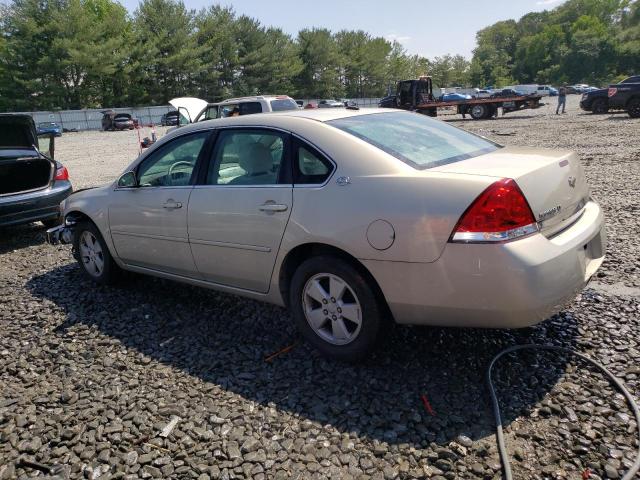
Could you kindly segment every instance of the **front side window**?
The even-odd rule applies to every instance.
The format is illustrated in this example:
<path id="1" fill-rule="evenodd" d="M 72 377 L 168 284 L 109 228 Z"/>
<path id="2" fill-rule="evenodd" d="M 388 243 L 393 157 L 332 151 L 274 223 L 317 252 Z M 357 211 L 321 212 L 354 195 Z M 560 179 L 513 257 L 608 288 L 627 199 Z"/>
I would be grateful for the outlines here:
<path id="1" fill-rule="evenodd" d="M 280 183 L 283 172 L 283 167 L 285 155 L 285 139 L 282 134 L 265 130 L 223 130 L 219 135 L 207 176 L 207 185 L 271 185 Z"/>
<path id="2" fill-rule="evenodd" d="M 202 116 L 200 121 L 207 120 L 209 120 L 218 118 L 218 106 L 210 106 L 206 108 L 205 112 L 206 113 Z"/>
<path id="3" fill-rule="evenodd" d="M 235 116 L 239 116 L 240 114 L 239 104 L 227 104 L 225 105 L 221 105 L 219 108 L 219 117 L 222 118 L 230 117 Z"/>
<path id="4" fill-rule="evenodd" d="M 201 150 L 210 132 L 206 131 L 180 137 L 162 147 L 143 161 L 138 170 L 138 179 L 140 187 L 186 186 L 190 184 L 190 180 L 197 160 Z"/>
<path id="5" fill-rule="evenodd" d="M 426 169 L 470 158 L 494 151 L 501 147 L 488 140 L 420 114 L 404 112 L 392 112 L 390 113 L 366 114 L 332 120 L 326 123 L 365 141 L 417 169 Z"/>

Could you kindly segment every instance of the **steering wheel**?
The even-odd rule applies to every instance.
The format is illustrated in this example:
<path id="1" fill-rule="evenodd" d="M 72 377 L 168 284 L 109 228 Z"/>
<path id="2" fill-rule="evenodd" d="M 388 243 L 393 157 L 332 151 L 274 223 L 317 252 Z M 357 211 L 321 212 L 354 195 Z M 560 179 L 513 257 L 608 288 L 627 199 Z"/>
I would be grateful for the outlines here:
<path id="1" fill-rule="evenodd" d="M 178 178 L 176 173 L 174 173 L 174 169 L 180 166 L 186 166 L 193 167 L 193 163 L 188 161 L 178 161 L 173 164 L 169 167 L 168 176 L 173 180 L 174 178 Z M 185 172 L 177 172 L 180 173 L 182 177 L 183 176 L 185 175 Z"/>

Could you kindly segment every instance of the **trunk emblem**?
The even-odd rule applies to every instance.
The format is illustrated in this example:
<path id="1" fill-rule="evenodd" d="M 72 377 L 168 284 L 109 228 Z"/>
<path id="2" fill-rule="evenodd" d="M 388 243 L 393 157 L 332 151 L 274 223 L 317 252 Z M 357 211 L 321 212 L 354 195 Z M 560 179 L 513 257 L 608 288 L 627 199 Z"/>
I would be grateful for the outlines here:
<path id="1" fill-rule="evenodd" d="M 571 176 L 569 177 L 568 178 L 568 183 L 571 188 L 575 188 L 576 182 L 576 177 Z"/>
<path id="2" fill-rule="evenodd" d="M 539 221 L 542 221 L 554 216 L 560 213 L 562 207 L 559 205 L 539 213 L 538 216 Z"/>

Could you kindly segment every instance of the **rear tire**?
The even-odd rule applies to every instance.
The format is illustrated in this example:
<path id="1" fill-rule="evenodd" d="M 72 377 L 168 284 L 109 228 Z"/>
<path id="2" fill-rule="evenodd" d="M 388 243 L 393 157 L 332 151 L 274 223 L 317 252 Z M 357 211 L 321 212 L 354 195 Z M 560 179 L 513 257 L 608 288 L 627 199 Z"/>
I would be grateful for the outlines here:
<path id="1" fill-rule="evenodd" d="M 73 246 L 76 258 L 84 275 L 94 282 L 104 285 L 113 284 L 118 278 L 120 272 L 119 268 L 113 259 L 103 238 L 97 227 L 92 222 L 84 222 L 76 225 L 74 231 Z"/>
<path id="2" fill-rule="evenodd" d="M 640 118 L 640 98 L 635 98 L 631 99 L 627 106 L 627 110 L 629 117 L 634 118 Z"/>
<path id="3" fill-rule="evenodd" d="M 297 327 L 306 340 L 325 356 L 334 359 L 347 362 L 357 362 L 366 357 L 376 347 L 384 322 L 384 308 L 368 280 L 355 268 L 345 260 L 331 256 L 317 256 L 304 261 L 297 269 L 291 281 L 289 303 Z"/>
<path id="4" fill-rule="evenodd" d="M 605 114 L 607 113 L 609 109 L 607 100 L 600 98 L 593 101 L 591 109 L 592 113 L 597 114 Z"/>

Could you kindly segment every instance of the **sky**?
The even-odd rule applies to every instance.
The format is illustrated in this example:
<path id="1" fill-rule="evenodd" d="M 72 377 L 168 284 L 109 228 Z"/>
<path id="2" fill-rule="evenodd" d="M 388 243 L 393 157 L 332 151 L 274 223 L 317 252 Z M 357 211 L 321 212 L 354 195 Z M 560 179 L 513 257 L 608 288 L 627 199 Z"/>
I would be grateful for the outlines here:
<path id="1" fill-rule="evenodd" d="M 499 20 L 516 19 L 529 12 L 551 9 L 561 4 L 565 0 L 458 0 L 454 2 L 443 0 L 404 0 L 400 1 L 346 0 L 183 0 L 187 8 L 198 10 L 214 3 L 233 7 L 238 14 L 245 14 L 259 20 L 263 25 L 279 27 L 291 35 L 296 35 L 299 30 L 309 27 L 321 27 L 336 31 L 344 29 L 357 30 L 362 29 L 375 36 L 382 36 L 390 40 L 398 40 L 410 54 L 418 54 L 431 58 L 449 53 L 462 55 L 471 58 L 475 43 L 475 32 Z M 132 13 L 136 8 L 139 0 L 119 0 Z"/>

